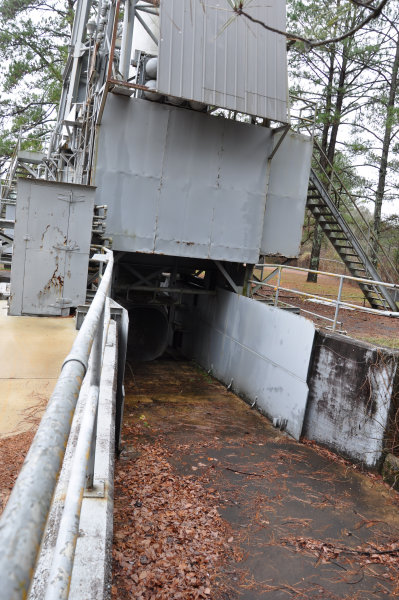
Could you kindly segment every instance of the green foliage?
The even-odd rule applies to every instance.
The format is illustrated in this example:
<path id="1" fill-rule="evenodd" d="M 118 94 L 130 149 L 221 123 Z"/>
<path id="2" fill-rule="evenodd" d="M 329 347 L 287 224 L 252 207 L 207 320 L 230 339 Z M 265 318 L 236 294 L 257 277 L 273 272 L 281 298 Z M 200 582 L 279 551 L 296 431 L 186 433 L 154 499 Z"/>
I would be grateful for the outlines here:
<path id="1" fill-rule="evenodd" d="M 399 185 L 399 115 L 398 98 L 392 103 L 392 92 L 395 88 L 395 64 L 399 34 L 399 0 L 391 0 L 384 9 L 383 14 L 352 36 L 337 43 L 325 45 L 310 52 L 304 52 L 299 44 L 291 45 L 289 55 L 289 69 L 296 93 L 318 103 L 319 107 L 316 123 L 318 138 L 348 190 L 357 198 L 360 207 L 368 206 L 366 222 L 373 222 L 370 209 L 374 212 L 374 229 L 380 236 L 380 242 L 398 264 L 395 250 L 399 245 L 399 230 L 395 228 L 389 235 L 384 222 L 379 233 L 379 223 L 382 201 L 385 207 L 389 200 L 398 199 Z M 359 20 L 359 12 L 369 10 L 355 5 L 349 0 L 288 0 L 288 30 L 305 37 L 319 39 L 340 35 L 354 26 Z"/>
<path id="2" fill-rule="evenodd" d="M 0 169 L 12 152 L 19 134 L 42 137 L 52 129 L 62 86 L 62 73 L 67 55 L 67 46 L 70 32 L 71 12 L 73 8 L 73 0 L 68 2 L 33 0 L 0 0 L 0 79 Z"/>

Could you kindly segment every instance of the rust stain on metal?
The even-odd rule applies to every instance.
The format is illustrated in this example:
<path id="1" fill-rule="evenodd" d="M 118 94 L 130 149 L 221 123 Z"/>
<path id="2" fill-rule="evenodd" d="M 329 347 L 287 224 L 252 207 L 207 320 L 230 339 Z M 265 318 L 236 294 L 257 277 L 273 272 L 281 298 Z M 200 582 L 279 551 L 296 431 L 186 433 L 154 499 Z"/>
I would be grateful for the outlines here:
<path id="1" fill-rule="evenodd" d="M 58 273 L 59 265 L 58 259 L 57 258 L 55 268 L 53 273 L 44 287 L 39 293 L 39 296 L 43 295 L 50 291 L 53 288 L 60 290 L 62 290 L 64 283 L 64 277 Z"/>
<path id="2" fill-rule="evenodd" d="M 50 223 L 49 225 L 47 225 L 41 237 L 41 241 L 45 241 L 44 240 L 45 235 L 50 227 Z"/>

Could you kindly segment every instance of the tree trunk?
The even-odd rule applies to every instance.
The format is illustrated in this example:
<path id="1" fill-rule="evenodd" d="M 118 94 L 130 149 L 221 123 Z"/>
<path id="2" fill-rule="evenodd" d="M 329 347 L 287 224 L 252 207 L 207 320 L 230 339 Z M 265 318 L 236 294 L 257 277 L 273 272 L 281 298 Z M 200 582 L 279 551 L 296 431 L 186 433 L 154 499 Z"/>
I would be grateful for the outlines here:
<path id="1" fill-rule="evenodd" d="M 319 270 L 320 253 L 323 236 L 323 232 L 320 226 L 316 223 L 313 236 L 313 241 L 310 259 L 309 266 L 311 270 Z M 317 283 L 317 274 L 309 272 L 307 278 L 307 282 Z"/>
<path id="2" fill-rule="evenodd" d="M 330 117 L 332 108 L 334 111 L 332 118 L 327 119 L 323 129 L 322 144 L 323 153 L 328 157 L 321 156 L 321 164 L 328 179 L 331 175 L 331 166 L 334 161 L 335 152 L 345 92 L 345 83 L 347 74 L 348 56 L 347 50 L 351 43 L 351 40 L 347 40 L 343 47 L 343 51 L 342 62 L 340 67 L 338 85 L 334 106 L 332 107 L 332 98 L 334 74 L 335 50 L 331 54 L 330 61 L 326 105 Z M 314 232 L 309 268 L 318 271 L 320 259 L 320 254 L 323 235 L 321 228 L 317 226 Z M 317 274 L 312 273 L 308 273 L 307 282 L 317 282 Z M 330 133 L 329 138 L 328 142 L 328 133 Z"/>
<path id="3" fill-rule="evenodd" d="M 326 117 L 323 127 L 321 146 L 325 155 L 327 155 L 329 129 L 331 122 L 332 98 L 335 69 L 334 65 L 336 53 L 335 46 L 330 55 L 330 60 L 328 78 L 328 82 L 325 107 Z M 319 225 L 315 222 L 313 237 L 311 253 L 309 265 L 309 269 L 318 270 L 320 258 L 321 245 L 323 236 L 322 230 Z M 317 274 L 313 273 L 308 273 L 307 278 L 307 282 L 317 283 Z M 325 171 L 327 167 L 327 163 L 323 154 L 320 157 L 320 164 Z"/>
<path id="4" fill-rule="evenodd" d="M 378 184 L 375 199 L 373 229 L 377 239 L 372 242 L 372 261 L 374 266 L 378 266 L 378 240 L 381 229 L 381 220 L 382 204 L 384 196 L 386 179 L 388 164 L 388 156 L 391 143 L 391 139 L 394 116 L 394 111 L 398 81 L 399 57 L 399 35 L 396 42 L 396 51 L 392 69 L 392 74 L 389 89 L 389 94 L 387 107 L 384 136 L 378 176 Z"/>
<path id="5" fill-rule="evenodd" d="M 323 156 L 321 156 L 321 164 L 328 178 L 331 174 L 331 168 L 330 163 L 333 164 L 335 153 L 338 132 L 345 93 L 345 83 L 347 71 L 348 56 L 346 50 L 347 46 L 345 43 L 343 51 L 342 63 L 340 69 L 337 94 L 334 105 L 334 111 L 332 119 L 328 119 L 324 126 L 322 140 L 322 148 L 328 160 Z M 321 228 L 317 226 L 314 232 L 309 268 L 315 270 L 319 269 L 320 254 L 323 235 Z M 331 116 L 332 102 L 332 95 L 334 72 L 335 50 L 331 55 L 329 73 L 329 79 L 326 102 L 326 106 Z M 312 273 L 308 273 L 307 282 L 317 282 L 317 274 Z M 329 143 L 328 141 L 328 131 L 331 127 Z"/>

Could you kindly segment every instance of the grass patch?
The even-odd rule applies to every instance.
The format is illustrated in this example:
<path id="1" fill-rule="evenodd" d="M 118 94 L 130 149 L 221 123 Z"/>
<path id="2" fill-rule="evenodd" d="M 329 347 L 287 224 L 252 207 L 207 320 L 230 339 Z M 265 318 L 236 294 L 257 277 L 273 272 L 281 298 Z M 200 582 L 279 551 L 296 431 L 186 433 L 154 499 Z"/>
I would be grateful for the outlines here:
<path id="1" fill-rule="evenodd" d="M 385 337 L 367 336 L 358 336 L 358 339 L 367 342 L 376 346 L 380 346 L 392 349 L 396 349 L 399 350 L 399 338 L 393 339 Z"/>

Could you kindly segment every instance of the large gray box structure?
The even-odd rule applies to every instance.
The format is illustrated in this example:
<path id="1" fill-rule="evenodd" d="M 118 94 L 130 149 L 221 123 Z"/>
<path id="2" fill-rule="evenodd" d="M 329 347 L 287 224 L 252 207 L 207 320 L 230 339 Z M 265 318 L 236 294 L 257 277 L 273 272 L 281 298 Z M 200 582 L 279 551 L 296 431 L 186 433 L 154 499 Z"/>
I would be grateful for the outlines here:
<path id="1" fill-rule="evenodd" d="M 112 237 L 113 250 L 256 264 L 261 253 L 295 256 L 298 252 L 304 215 L 312 142 L 310 138 L 289 132 L 269 161 L 281 134 L 271 129 L 145 100 L 110 95 L 106 104 L 99 135 L 95 166 L 96 204 L 107 204 L 107 236 Z"/>
<path id="2" fill-rule="evenodd" d="M 271 130 L 197 112 L 139 99 L 133 99 L 112 95 L 107 100 L 100 131 L 95 180 L 97 188 L 96 204 L 108 204 L 107 233 L 112 238 L 114 250 L 149 253 L 242 262 L 254 262 L 258 260 L 265 206 L 268 156 L 273 146 Z"/>
<path id="3" fill-rule="evenodd" d="M 85 302 L 88 265 L 91 236 L 95 188 L 87 186 L 28 179 L 18 179 L 15 232 L 12 264 L 9 315 L 69 315 L 69 309 Z"/>
<path id="4" fill-rule="evenodd" d="M 306 204 L 313 147 L 312 139 L 308 136 L 289 131 L 271 161 L 266 205 L 260 254 L 265 255 L 281 255 L 287 257 L 295 257 L 299 255 Z M 277 133 L 275 137 L 276 145 L 280 140 L 282 133 Z"/>

